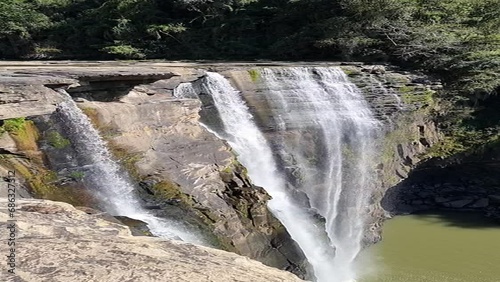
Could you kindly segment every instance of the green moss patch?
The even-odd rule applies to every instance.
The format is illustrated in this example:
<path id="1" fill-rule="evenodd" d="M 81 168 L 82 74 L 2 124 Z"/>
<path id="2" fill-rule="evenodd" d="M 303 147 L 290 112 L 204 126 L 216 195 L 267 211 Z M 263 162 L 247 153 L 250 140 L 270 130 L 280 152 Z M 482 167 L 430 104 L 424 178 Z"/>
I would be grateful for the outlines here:
<path id="1" fill-rule="evenodd" d="M 62 149 L 70 145 L 71 144 L 69 140 L 63 137 L 59 132 L 55 131 L 52 131 L 47 134 L 46 138 L 49 144 L 53 147 L 57 149 Z"/>
<path id="2" fill-rule="evenodd" d="M 5 120 L 4 123 L 3 127 L 4 131 L 11 132 L 16 132 L 21 130 L 25 128 L 24 127 L 26 121 L 24 117 L 20 117 L 22 118 L 16 118 Z"/>
<path id="3" fill-rule="evenodd" d="M 37 142 L 39 139 L 39 133 L 33 121 L 27 120 L 24 118 L 17 118 L 13 119 L 5 120 L 2 127 L 3 132 L 7 132 L 12 138 L 15 141 L 17 149 L 22 152 L 29 157 L 34 161 L 38 163 L 42 163 L 42 156 L 38 148 Z"/>
<path id="4" fill-rule="evenodd" d="M 69 175 L 71 178 L 78 181 L 83 179 L 85 175 L 85 173 L 80 171 L 72 171 Z"/>
<path id="5" fill-rule="evenodd" d="M 163 180 L 153 185 L 152 189 L 156 196 L 167 199 L 179 199 L 183 201 L 184 203 L 188 204 L 190 201 L 190 197 L 180 191 L 180 186 L 175 183 L 165 180 Z"/>
<path id="6" fill-rule="evenodd" d="M 248 72 L 250 76 L 252 82 L 257 82 L 260 78 L 260 74 L 258 70 L 254 69 L 250 69 L 249 71 L 248 69 Z"/>
<path id="7" fill-rule="evenodd" d="M 0 165 L 13 170 L 23 179 L 25 180 L 26 184 L 35 198 L 38 198 L 64 202 L 77 206 L 97 206 L 97 202 L 90 193 L 81 187 L 81 189 L 77 187 L 61 186 L 57 184 L 58 178 L 56 173 L 41 166 L 25 160 L 16 158 L 11 156 L 4 155 L 0 160 Z"/>
<path id="8" fill-rule="evenodd" d="M 423 92 L 421 92 L 415 91 L 412 87 L 408 87 L 406 86 L 401 88 L 398 90 L 402 93 L 401 95 L 402 101 L 406 104 L 414 104 L 418 103 L 427 105 L 431 105 L 435 102 L 434 101 L 433 97 L 435 92 L 431 90 L 427 90 Z"/>

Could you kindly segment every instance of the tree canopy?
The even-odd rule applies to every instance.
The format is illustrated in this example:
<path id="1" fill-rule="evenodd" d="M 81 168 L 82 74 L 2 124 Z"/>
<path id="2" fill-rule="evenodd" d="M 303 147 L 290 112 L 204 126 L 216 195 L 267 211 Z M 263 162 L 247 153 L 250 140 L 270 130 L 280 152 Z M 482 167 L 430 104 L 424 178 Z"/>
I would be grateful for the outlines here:
<path id="1" fill-rule="evenodd" d="M 3 0 L 0 4 L 0 57 L 14 59 L 68 58 L 73 59 L 137 59 L 150 58 L 173 59 L 256 59 L 292 60 L 348 60 L 390 62 L 419 69 L 440 75 L 460 92 L 478 95 L 494 94 L 500 85 L 500 3 L 496 0 Z"/>
<path id="2" fill-rule="evenodd" d="M 486 97 L 494 97 L 500 90 L 500 2 L 496 0 L 1 0 L 0 5 L 0 59 L 205 59 L 240 60 L 259 59 L 282 60 L 334 60 L 391 63 L 437 76 L 442 79 L 446 87 L 445 98 L 455 102 L 455 109 L 464 101 L 477 107 L 479 118 L 471 118 L 471 114 L 446 116 L 450 131 L 454 131 L 463 144 L 498 135 L 500 116 L 495 103 L 481 102 Z M 487 115 L 481 113 L 481 108 L 486 109 Z"/>

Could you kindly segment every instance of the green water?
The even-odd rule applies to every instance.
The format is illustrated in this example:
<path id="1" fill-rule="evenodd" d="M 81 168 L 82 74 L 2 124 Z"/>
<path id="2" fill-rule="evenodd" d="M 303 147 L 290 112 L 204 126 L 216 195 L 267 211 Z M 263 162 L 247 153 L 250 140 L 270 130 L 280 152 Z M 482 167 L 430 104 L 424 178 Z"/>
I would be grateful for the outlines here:
<path id="1" fill-rule="evenodd" d="M 441 213 L 435 214 L 401 216 L 390 220 L 384 225 L 383 241 L 369 249 L 366 256 L 363 271 L 369 273 L 361 282 L 500 282 L 500 225 L 488 221 L 479 215 L 462 213 Z"/>

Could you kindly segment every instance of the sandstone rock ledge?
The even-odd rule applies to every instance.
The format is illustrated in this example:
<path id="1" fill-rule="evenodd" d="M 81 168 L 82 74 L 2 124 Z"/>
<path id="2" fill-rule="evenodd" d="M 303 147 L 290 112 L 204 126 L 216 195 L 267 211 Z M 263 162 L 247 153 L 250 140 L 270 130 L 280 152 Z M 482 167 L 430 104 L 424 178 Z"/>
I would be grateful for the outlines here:
<path id="1" fill-rule="evenodd" d="M 7 274 L 6 264 L 2 262 L 0 276 L 2 281 L 49 281 L 53 282 L 82 281 L 116 282 L 166 281 L 170 282 L 183 281 L 195 282 L 210 281 L 216 282 L 245 281 L 253 282 L 264 281 L 303 281 L 290 273 L 265 266 L 261 263 L 232 253 L 184 243 L 143 236 L 134 237 L 126 226 L 105 220 L 105 216 L 90 215 L 66 203 L 43 200 L 18 200 L 16 216 L 18 228 L 16 243 L 16 275 Z M 0 229 L 4 235 L 8 218 L 6 198 L 0 198 Z M 0 254 L 8 254 L 7 244 L 1 243 Z"/>

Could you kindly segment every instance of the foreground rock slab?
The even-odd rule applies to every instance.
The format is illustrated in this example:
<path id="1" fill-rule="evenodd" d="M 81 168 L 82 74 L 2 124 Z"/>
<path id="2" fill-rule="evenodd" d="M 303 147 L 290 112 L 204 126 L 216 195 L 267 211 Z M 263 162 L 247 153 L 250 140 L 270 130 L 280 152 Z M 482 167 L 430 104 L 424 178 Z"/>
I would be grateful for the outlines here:
<path id="1" fill-rule="evenodd" d="M 53 282 L 84 281 L 131 282 L 152 281 L 167 281 L 171 282 L 182 281 L 197 282 L 208 281 L 217 282 L 238 281 L 242 282 L 303 281 L 290 273 L 265 266 L 261 263 L 229 252 L 178 242 L 149 237 L 132 236 L 128 227 L 106 220 L 104 216 L 97 214 L 90 215 L 66 203 L 32 199 L 34 200 L 18 200 L 15 215 L 17 222 L 17 231 L 15 251 L 16 259 L 15 275 L 8 274 L 6 262 L 2 263 L 0 276 L 2 281 L 49 281 Z M 6 198 L 0 198 L 0 226 L 3 235 L 9 218 Z M 9 252 L 7 244 L 1 243 L 0 251 L 3 255 Z"/>

